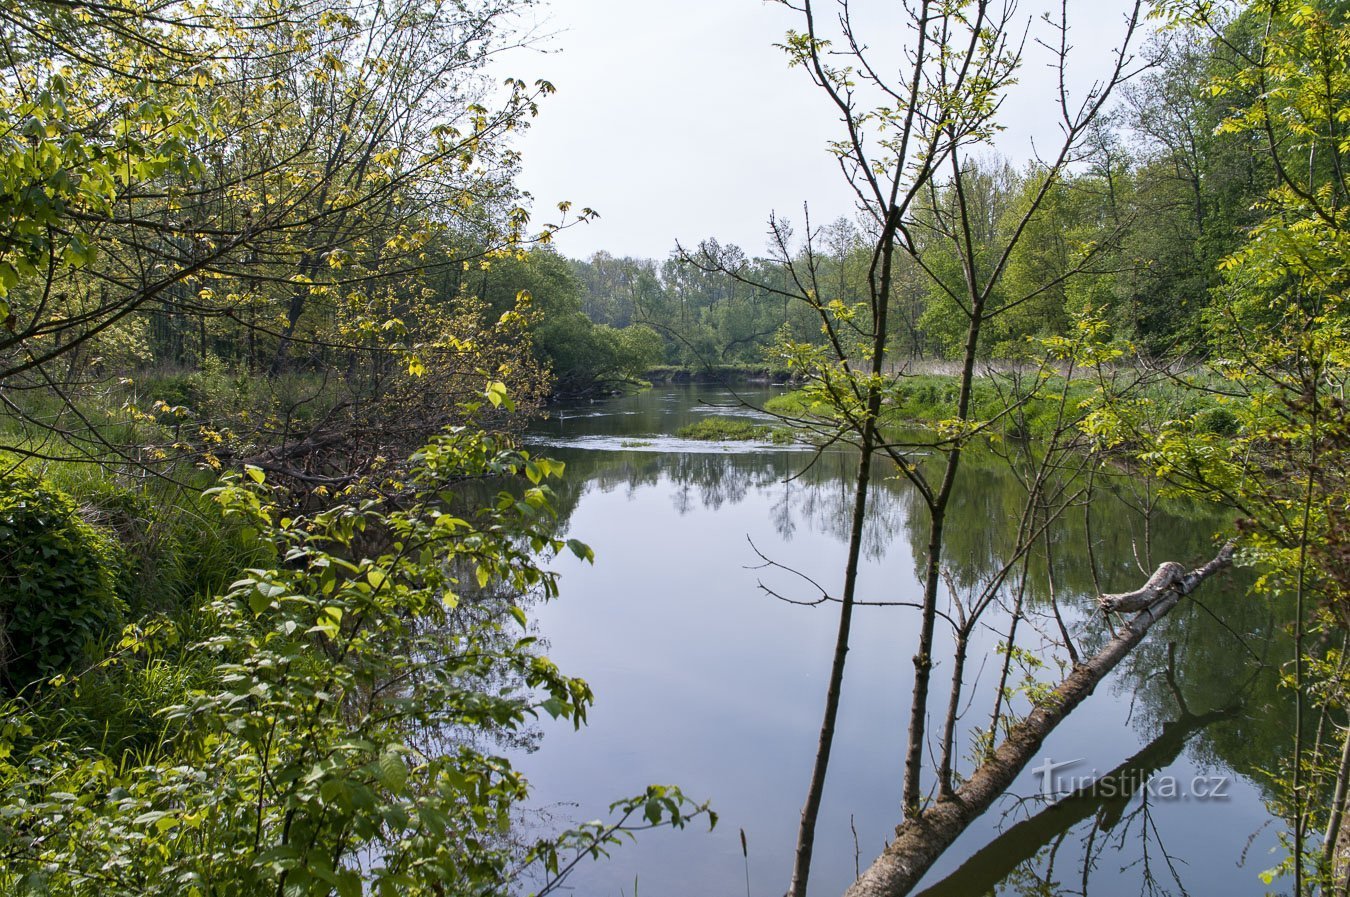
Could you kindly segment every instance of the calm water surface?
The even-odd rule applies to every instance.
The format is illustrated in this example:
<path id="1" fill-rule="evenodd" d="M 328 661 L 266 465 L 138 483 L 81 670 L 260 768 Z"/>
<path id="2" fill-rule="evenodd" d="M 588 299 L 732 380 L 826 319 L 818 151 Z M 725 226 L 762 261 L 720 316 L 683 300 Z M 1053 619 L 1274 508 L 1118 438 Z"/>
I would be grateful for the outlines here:
<path id="1" fill-rule="evenodd" d="M 562 597 L 538 611 L 539 629 L 563 671 L 588 678 L 598 698 L 583 731 L 546 724 L 542 749 L 517 761 L 533 784 L 533 805 L 553 824 L 605 817 L 608 803 L 654 782 L 679 784 L 690 797 L 711 800 L 721 819 L 717 828 L 650 833 L 570 878 L 571 893 L 596 896 L 781 895 L 787 886 L 797 822 L 816 743 L 838 606 L 799 607 L 766 594 L 760 582 L 791 599 L 815 598 L 809 583 L 781 571 L 760 569 L 756 550 L 835 590 L 842 576 L 853 463 L 847 453 L 826 454 L 805 471 L 812 452 L 766 445 L 692 443 L 672 436 L 678 428 L 707 414 L 750 414 L 727 389 L 671 386 L 623 399 L 565 409 L 533 428 L 532 448 L 568 463 L 560 500 L 568 534 L 595 548 L 595 566 L 561 558 Z M 1263 774 L 1281 748 L 1288 710 L 1265 661 L 1277 662 L 1289 653 L 1270 608 L 1227 581 L 1180 607 L 1046 743 L 1041 756 L 1066 765 L 1048 777 L 1035 760 L 1006 798 L 973 826 L 924 880 L 930 894 L 1266 894 L 1258 874 L 1277 863 L 1278 822 L 1266 812 Z M 879 851 L 899 820 L 900 780 L 918 613 L 899 607 L 859 608 L 812 873 L 812 894 L 838 894 Z M 1147 523 L 1139 510 L 1150 499 L 1139 482 L 1124 478 L 1091 510 L 1092 547 L 1106 591 L 1129 590 L 1143 581 L 1138 566 L 1173 559 L 1188 563 L 1210 557 L 1216 521 L 1194 508 L 1156 508 Z M 966 462 L 949 529 L 947 565 L 959 590 L 979 584 L 1003 555 L 1021 500 L 1015 480 L 998 458 L 976 454 Z M 926 533 L 926 513 L 907 486 L 883 473 L 869 520 L 860 594 L 870 600 L 915 601 L 921 596 L 915 568 Z M 1089 603 L 1093 594 L 1083 510 L 1076 510 L 1051 533 L 1054 578 L 1069 625 L 1088 651 L 1109 634 Z M 987 726 L 1007 615 L 992 614 L 973 639 L 968 671 L 974 685 L 959 728 L 968 735 Z M 1043 561 L 1027 585 L 1033 623 L 1048 635 L 1018 637 L 1046 666 L 1030 675 L 1057 679 Z M 1062 795 L 1083 778 L 1115 770 L 1119 785 L 1048 808 L 1043 786 Z M 935 714 L 945 705 L 951 665 L 939 662 L 933 677 Z M 770 391 L 750 388 L 738 397 L 761 403 Z M 741 829 L 749 846 L 748 868 L 741 851 Z"/>

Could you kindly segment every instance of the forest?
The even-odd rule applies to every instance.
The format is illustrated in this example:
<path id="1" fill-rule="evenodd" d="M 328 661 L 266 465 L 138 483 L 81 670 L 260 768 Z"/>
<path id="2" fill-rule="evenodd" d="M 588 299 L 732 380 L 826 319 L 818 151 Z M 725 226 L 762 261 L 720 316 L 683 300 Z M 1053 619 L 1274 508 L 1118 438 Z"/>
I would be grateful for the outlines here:
<path id="1" fill-rule="evenodd" d="M 837 126 L 828 154 L 856 214 L 825 223 L 769 216 L 763 248 L 710 237 L 655 258 L 565 255 L 566 238 L 600 213 L 565 201 L 542 209 L 521 185 L 520 136 L 548 111 L 554 84 L 508 76 L 502 54 L 536 40 L 523 17 L 533 0 L 0 0 L 0 813 L 0 893 L 19 895 L 497 895 L 602 890 L 584 876 L 633 851 L 714 830 L 750 892 L 823 893 L 1124 893 L 1089 881 L 1091 842 L 1077 883 L 1053 868 L 1064 833 L 1090 819 L 1103 840 L 1130 806 L 1083 785 L 993 832 L 984 828 L 1080 719 L 1124 681 L 1146 711 L 1137 754 L 1096 759 L 1107 784 L 1167 769 L 1189 750 L 1249 783 L 1273 855 L 1238 869 L 1251 894 L 1344 895 L 1350 887 L 1350 422 L 1350 339 L 1350 4 L 1334 0 L 1144 0 L 1127 4 L 1105 76 L 1074 82 L 1076 1 L 1026 11 L 1011 0 L 894 0 L 889 32 L 845 0 L 770 0 L 797 21 L 781 42 L 783 80 L 806 81 Z M 552 659 L 550 616 L 589 571 L 664 563 L 654 543 L 613 559 L 586 542 L 590 502 L 627 489 L 633 528 L 661 514 L 631 496 L 667 487 L 679 517 L 722 511 L 774 494 L 770 544 L 727 514 L 708 525 L 743 553 L 703 559 L 705 583 L 750 566 L 754 599 L 809 612 L 816 643 L 793 764 L 791 834 L 762 859 L 717 794 L 675 784 L 604 784 L 601 818 L 540 824 L 530 758 L 604 707 L 604 691 Z M 888 638 L 886 817 L 860 835 L 836 790 L 858 740 L 849 713 L 874 625 Z M 1057 90 L 1039 100 L 1059 140 L 1020 160 L 996 152 L 1004 107 L 1034 45 L 1050 53 Z M 1165 859 L 1142 863 L 1148 893 L 1188 893 L 1160 834 Z M 736 402 L 710 414 L 690 384 L 727 386 Z M 657 871 L 624 882 L 624 890 L 689 892 Z M 582 616 L 619 653 L 621 620 Z M 818 556 L 787 544 L 804 533 L 829 540 Z M 710 669 L 745 650 L 728 637 Z M 1241 681 L 1240 696 L 1201 700 Z"/>

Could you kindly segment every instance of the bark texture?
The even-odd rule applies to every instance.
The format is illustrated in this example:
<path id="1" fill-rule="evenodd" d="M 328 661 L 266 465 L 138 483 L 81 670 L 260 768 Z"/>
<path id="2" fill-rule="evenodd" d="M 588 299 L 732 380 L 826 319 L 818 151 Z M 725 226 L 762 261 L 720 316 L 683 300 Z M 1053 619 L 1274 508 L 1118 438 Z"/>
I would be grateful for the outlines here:
<path id="1" fill-rule="evenodd" d="M 1214 722 L 1235 716 L 1241 708 L 1240 702 L 1228 707 L 1197 715 L 1184 712 L 1180 718 L 1165 724 L 1159 737 L 1110 772 L 1086 786 L 1066 795 L 1037 814 L 1014 825 L 967 860 L 955 872 L 921 892 L 917 897 L 965 897 L 994 893 L 1002 881 L 1022 863 L 1032 859 L 1045 847 L 1083 821 L 1095 816 L 1098 829 L 1103 833 L 1111 831 L 1123 817 L 1125 809 L 1139 788 L 1144 786 L 1154 774 L 1174 762 L 1192 736 Z"/>
<path id="2" fill-rule="evenodd" d="M 1105 594 L 1099 597 L 1099 603 L 1105 612 L 1135 612 L 1150 606 L 1162 598 L 1177 583 L 1184 579 L 1186 574 L 1183 566 L 1175 562 L 1167 562 L 1162 564 L 1141 588 L 1127 593 Z"/>
<path id="3" fill-rule="evenodd" d="M 1165 587 L 1153 589 L 1155 597 L 1094 656 L 1074 668 L 1047 700 L 1015 727 L 989 760 L 980 766 L 963 785 L 949 797 L 939 799 L 896 828 L 896 837 L 846 892 L 845 897 L 902 897 L 910 892 L 936 859 L 1009 787 L 1025 766 L 1035 757 L 1045 739 L 1143 639 L 1151 627 L 1211 575 L 1230 565 L 1234 546 L 1228 544 L 1206 565 L 1181 576 L 1172 575 L 1175 564 L 1163 564 L 1139 593 L 1144 593 L 1153 584 L 1168 583 Z"/>

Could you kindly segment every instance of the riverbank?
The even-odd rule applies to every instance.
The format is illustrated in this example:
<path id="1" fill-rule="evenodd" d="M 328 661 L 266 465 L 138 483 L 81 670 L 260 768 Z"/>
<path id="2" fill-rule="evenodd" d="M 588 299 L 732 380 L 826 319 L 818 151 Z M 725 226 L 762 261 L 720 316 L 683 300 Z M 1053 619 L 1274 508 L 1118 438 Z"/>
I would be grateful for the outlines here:
<path id="1" fill-rule="evenodd" d="M 669 365 L 650 368 L 643 377 L 653 385 L 686 384 L 706 384 L 729 385 L 739 384 L 778 385 L 789 384 L 795 381 L 794 375 L 787 369 L 765 365 L 739 364 L 728 364 L 700 367 Z"/>
<path id="2" fill-rule="evenodd" d="M 1054 377 L 1033 390 L 1030 377 L 1020 381 L 1010 374 L 977 378 L 973 383 L 968 416 L 971 421 L 996 421 L 991 431 L 1011 439 L 1028 440 L 1050 437 L 1063 420 L 1071 419 L 1097 396 L 1098 383 Z M 935 373 L 904 376 L 888 391 L 884 425 L 895 428 L 909 425 L 932 426 L 956 418 L 961 380 L 956 375 Z M 1233 435 L 1239 425 L 1232 412 L 1222 406 L 1212 393 L 1183 387 L 1172 381 L 1161 381 L 1138 387 L 1127 399 L 1133 408 L 1148 407 L 1164 419 L 1187 420 L 1198 434 Z M 805 390 L 798 389 L 768 400 L 764 410 L 786 418 L 828 416 L 830 408 L 812 401 Z"/>

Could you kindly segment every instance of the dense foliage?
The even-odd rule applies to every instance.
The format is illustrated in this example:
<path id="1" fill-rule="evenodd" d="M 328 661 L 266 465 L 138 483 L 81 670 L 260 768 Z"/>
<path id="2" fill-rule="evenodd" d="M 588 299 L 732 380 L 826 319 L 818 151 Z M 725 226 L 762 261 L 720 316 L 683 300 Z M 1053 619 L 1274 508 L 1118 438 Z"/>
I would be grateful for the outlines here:
<path id="1" fill-rule="evenodd" d="M 653 354 L 648 334 L 594 327 L 579 311 L 578 289 L 565 264 L 544 246 L 556 229 L 592 213 L 568 214 L 533 231 L 513 179 L 519 163 L 509 137 L 527 125 L 553 87 L 488 76 L 487 61 L 519 35 L 519 14 L 531 0 L 203 4 L 127 0 L 109 5 L 9 4 L 0 23 L 12 66 L 0 90 L 0 231 L 0 382 L 6 409 L 1 446 L 40 455 L 53 434 L 78 454 L 131 453 L 140 463 L 205 461 L 218 469 L 246 462 L 308 486 L 346 482 L 371 470 L 375 457 L 402 457 L 457 416 L 456 408 L 488 379 L 509 379 L 522 407 L 540 402 L 555 388 L 577 391 L 632 379 Z"/>
<path id="2" fill-rule="evenodd" d="M 0 668 L 9 691 L 0 710 L 0 890 L 7 894 L 495 894 L 557 887 L 580 857 L 600 855 L 631 832 L 704 812 L 662 785 L 615 805 L 615 821 L 534 836 L 518 827 L 526 784 L 504 756 L 530 742 L 529 723 L 542 712 L 581 724 L 591 695 L 584 682 L 560 674 L 525 630 L 525 606 L 555 594 L 554 575 L 541 566 L 558 549 L 546 481 L 563 467 L 514 449 L 504 432 L 553 391 L 614 387 L 657 359 L 650 330 L 598 327 L 581 313 L 576 279 L 546 244 L 556 229 L 593 213 L 569 214 L 532 231 L 513 180 L 519 161 L 509 142 L 553 88 L 488 74 L 489 59 L 517 39 L 525 0 L 233 3 L 120 0 L 111 4 L 0 3 L 8 75 L 0 83 Z"/>
<path id="3" fill-rule="evenodd" d="M 170 701 L 158 709 L 159 738 L 132 755 L 117 755 L 52 726 L 49 706 L 72 699 L 98 675 L 131 678 L 164 665 L 180 629 L 171 623 L 129 633 L 99 667 L 52 683 L 37 701 L 6 705 L 0 755 L 0 885 L 11 894 L 499 894 L 534 865 L 542 883 L 556 880 L 574 854 L 598 853 L 627 831 L 626 818 L 526 844 L 514 838 L 513 809 L 527 794 L 525 782 L 500 752 L 540 712 L 581 724 L 592 695 L 584 682 L 561 674 L 524 630 L 526 601 L 554 596 L 557 577 L 539 564 L 565 545 L 553 536 L 547 480 L 561 473 L 561 465 L 523 453 L 474 431 L 459 430 L 432 441 L 411 459 L 404 502 L 394 511 L 375 501 L 343 502 L 311 515 L 282 516 L 256 467 L 214 491 L 227 517 L 278 549 L 277 566 L 250 570 L 200 610 L 204 638 L 188 647 L 205 674 L 193 686 L 163 689 Z M 699 814 L 675 789 L 653 787 L 621 808 L 650 826 Z M 466 479 L 519 477 L 526 486 L 466 508 L 457 488 Z M 572 541 L 566 547 L 589 558 L 587 547 Z"/>
<path id="4" fill-rule="evenodd" d="M 21 474 L 0 479 L 0 675 L 11 691 L 21 690 L 41 678 L 82 669 L 97 660 L 100 647 L 121 630 L 125 609 L 115 590 L 120 559 L 114 541 L 82 519 L 72 500 L 33 476 Z"/>

